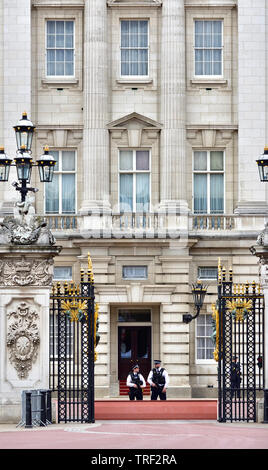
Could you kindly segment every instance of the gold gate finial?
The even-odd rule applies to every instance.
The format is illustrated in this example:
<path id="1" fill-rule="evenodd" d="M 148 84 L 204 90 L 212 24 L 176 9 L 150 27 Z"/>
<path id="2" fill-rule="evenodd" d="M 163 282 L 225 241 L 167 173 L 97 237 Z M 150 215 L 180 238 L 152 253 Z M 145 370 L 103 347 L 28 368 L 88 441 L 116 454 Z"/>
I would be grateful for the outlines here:
<path id="1" fill-rule="evenodd" d="M 94 278 L 93 267 L 91 258 L 90 253 L 89 251 L 88 253 L 88 273 L 90 280 L 90 281 L 94 282 Z"/>

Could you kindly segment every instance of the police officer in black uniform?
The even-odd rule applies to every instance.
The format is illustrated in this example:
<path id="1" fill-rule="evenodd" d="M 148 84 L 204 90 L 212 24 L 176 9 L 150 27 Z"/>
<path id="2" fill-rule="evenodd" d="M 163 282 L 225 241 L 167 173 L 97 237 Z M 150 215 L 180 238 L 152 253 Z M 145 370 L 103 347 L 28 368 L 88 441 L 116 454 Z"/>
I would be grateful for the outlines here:
<path id="1" fill-rule="evenodd" d="M 238 358 L 237 356 L 233 356 L 231 366 L 231 371 L 230 375 L 231 383 L 231 397 L 232 399 L 236 391 L 237 397 L 238 398 L 240 398 L 240 384 L 242 379 L 241 376 L 241 369 L 240 364 L 241 363 L 237 362 Z"/>
<path id="2" fill-rule="evenodd" d="M 127 378 L 127 385 L 129 388 L 129 399 L 132 400 L 143 400 L 143 394 L 142 390 L 146 385 L 144 378 L 140 372 L 139 371 L 139 365 L 134 365 L 131 372 L 129 374 Z"/>
<path id="3" fill-rule="evenodd" d="M 157 400 L 157 399 L 159 395 L 160 400 L 166 400 L 166 391 L 169 381 L 168 373 L 165 369 L 161 367 L 161 361 L 159 360 L 155 360 L 154 363 L 155 367 L 151 370 L 148 376 L 147 381 L 151 386 L 151 400 Z"/>

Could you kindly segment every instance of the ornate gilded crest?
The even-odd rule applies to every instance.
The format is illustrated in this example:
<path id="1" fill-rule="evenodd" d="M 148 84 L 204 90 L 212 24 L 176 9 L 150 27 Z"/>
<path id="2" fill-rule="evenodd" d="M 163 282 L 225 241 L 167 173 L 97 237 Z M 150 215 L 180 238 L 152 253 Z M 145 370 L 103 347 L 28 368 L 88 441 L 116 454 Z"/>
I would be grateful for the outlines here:
<path id="1" fill-rule="evenodd" d="M 237 299 L 232 301 L 227 301 L 226 304 L 227 309 L 235 320 L 236 322 L 240 322 L 244 321 L 250 311 L 251 311 L 252 307 L 252 300 L 248 300 L 240 298 Z"/>

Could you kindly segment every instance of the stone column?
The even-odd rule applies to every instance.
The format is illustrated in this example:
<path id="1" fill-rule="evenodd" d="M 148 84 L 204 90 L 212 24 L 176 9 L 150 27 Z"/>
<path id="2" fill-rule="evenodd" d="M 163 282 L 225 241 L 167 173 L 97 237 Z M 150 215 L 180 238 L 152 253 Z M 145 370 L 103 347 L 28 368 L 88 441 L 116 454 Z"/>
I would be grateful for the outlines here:
<path id="1" fill-rule="evenodd" d="M 170 0 L 163 2 L 162 13 L 161 61 L 161 99 L 160 97 L 161 108 L 160 122 L 164 125 L 161 134 L 161 163 L 160 168 L 161 180 L 160 195 L 161 199 L 160 203 L 160 207 L 169 211 L 187 211 L 186 192 L 186 188 L 185 141 L 186 137 L 185 126 L 186 113 L 185 104 L 185 23 L 184 0 Z"/>
<path id="2" fill-rule="evenodd" d="M 268 138 L 266 114 L 267 102 L 267 67 L 266 58 L 267 28 L 266 23 L 267 5 L 265 0 L 258 0 L 254 6 L 250 0 L 238 1 L 238 122 L 239 126 L 238 147 L 238 202 L 235 212 L 239 214 L 262 213 L 267 213 L 266 189 L 265 185 L 260 184 L 256 160 L 268 144 L 266 140 Z M 256 84 L 256 76 L 258 79 Z"/>
<path id="3" fill-rule="evenodd" d="M 84 178 L 83 185 L 83 201 L 80 213 L 85 216 L 92 213 L 96 214 L 109 212 L 110 208 L 109 197 L 109 142 L 108 131 L 106 128 L 108 121 L 108 68 L 107 11 L 106 0 L 86 0 L 84 15 L 85 18 L 84 31 L 84 112 L 83 167 Z M 87 221 L 86 226 L 94 220 L 93 227 L 96 227 L 97 218 L 93 217 L 91 221 Z M 90 218 L 85 217 L 85 220 Z"/>
<path id="4" fill-rule="evenodd" d="M 49 299 L 53 276 L 53 257 L 59 254 L 60 247 L 29 245 L 22 246 L 10 245 L 0 245 L 0 423 L 19 423 L 21 418 L 21 391 L 29 389 L 49 389 Z"/>

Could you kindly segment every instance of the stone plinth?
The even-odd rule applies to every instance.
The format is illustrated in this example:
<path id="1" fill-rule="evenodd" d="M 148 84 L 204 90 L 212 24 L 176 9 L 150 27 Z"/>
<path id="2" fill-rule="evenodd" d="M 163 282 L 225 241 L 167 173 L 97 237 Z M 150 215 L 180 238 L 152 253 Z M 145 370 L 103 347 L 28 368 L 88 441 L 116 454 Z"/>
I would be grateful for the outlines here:
<path id="1" fill-rule="evenodd" d="M 0 423 L 19 423 L 21 416 L 21 391 L 28 389 L 49 389 L 49 299 L 53 276 L 53 257 L 59 254 L 61 248 L 53 246 L 22 245 L 0 245 Z"/>

